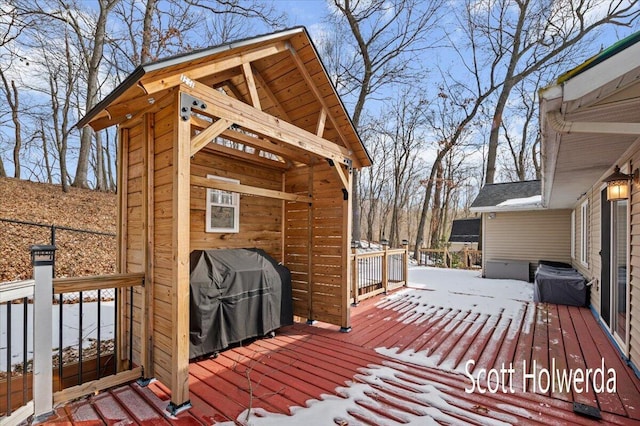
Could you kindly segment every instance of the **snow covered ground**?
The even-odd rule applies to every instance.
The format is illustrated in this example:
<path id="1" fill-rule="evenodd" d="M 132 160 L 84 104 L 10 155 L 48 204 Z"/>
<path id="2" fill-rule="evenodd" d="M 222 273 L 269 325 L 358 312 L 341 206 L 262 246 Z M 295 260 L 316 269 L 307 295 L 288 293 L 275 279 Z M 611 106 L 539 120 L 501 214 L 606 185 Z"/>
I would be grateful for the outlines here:
<path id="1" fill-rule="evenodd" d="M 385 300 L 406 296 L 419 297 L 439 306 L 468 310 L 482 314 L 517 315 L 533 298 L 533 285 L 522 281 L 482 279 L 479 271 L 456 270 L 427 267 L 412 267 L 409 271 L 409 287 L 389 296 Z M 293 407 L 291 416 L 270 413 L 263 410 L 253 410 L 247 419 L 247 411 L 243 412 L 238 418 L 241 423 L 258 426 L 285 425 L 304 425 L 309 426 L 339 424 L 339 420 L 346 417 L 348 412 L 362 412 L 362 401 L 367 405 L 376 404 L 375 398 L 371 398 L 383 382 L 390 380 L 403 383 L 403 369 L 389 365 L 370 365 L 357 376 L 358 381 L 335 390 L 340 397 L 332 395 L 323 395 L 320 400 L 307 400 L 307 407 Z M 436 383 L 422 383 L 419 399 L 431 407 L 420 414 L 400 413 L 407 424 L 419 425 L 444 423 L 459 424 L 467 422 L 485 424 L 510 424 L 518 419 L 505 417 L 502 423 L 494 419 L 484 418 L 481 414 L 462 410 L 451 405 Z M 390 358 L 430 367 L 434 366 L 426 354 L 399 352 L 393 348 L 376 348 L 376 351 Z M 406 384 L 415 387 L 415 382 Z M 446 413 L 455 413 L 454 417 Z"/>
<path id="2" fill-rule="evenodd" d="M 80 319 L 82 316 L 82 340 L 84 348 L 89 347 L 92 340 L 97 338 L 98 322 L 98 302 L 83 302 L 82 307 L 82 313 L 80 313 L 80 304 L 63 304 L 63 335 L 62 348 L 78 346 L 80 325 Z M 23 362 L 23 343 L 24 339 L 23 326 L 23 304 L 16 304 L 11 306 L 11 364 L 15 365 Z M 115 305 L 113 301 L 103 301 L 101 305 L 100 332 L 102 341 L 113 339 L 114 333 Z M 5 324 L 7 305 L 0 305 L 0 371 L 6 371 L 7 365 L 7 328 Z M 33 356 L 33 304 L 27 304 L 27 359 L 31 360 Z M 59 343 L 60 305 L 52 305 L 52 314 L 53 350 L 58 349 Z"/>

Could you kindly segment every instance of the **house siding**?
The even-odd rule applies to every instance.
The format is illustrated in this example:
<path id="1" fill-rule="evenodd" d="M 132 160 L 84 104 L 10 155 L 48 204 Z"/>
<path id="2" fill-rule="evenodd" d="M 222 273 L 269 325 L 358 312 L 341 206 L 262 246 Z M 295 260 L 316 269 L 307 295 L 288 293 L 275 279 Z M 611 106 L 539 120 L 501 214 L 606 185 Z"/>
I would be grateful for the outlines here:
<path id="1" fill-rule="evenodd" d="M 636 367 L 640 367 L 640 186 L 633 184 L 629 204 L 629 230 L 630 236 L 629 241 L 621 241 L 620 244 L 629 244 L 629 313 L 629 345 L 628 356 L 630 360 Z M 602 227 L 601 222 L 601 195 L 604 185 L 600 182 L 596 182 L 589 190 L 586 195 L 589 200 L 589 261 L 587 266 L 582 265 L 579 259 L 580 241 L 580 206 L 583 200 L 579 201 L 574 208 L 576 217 L 575 230 L 576 258 L 572 260 L 574 267 L 588 280 L 593 280 L 594 284 L 591 289 L 591 306 L 599 315 L 601 311 L 601 281 L 602 262 L 600 254 L 602 245 L 601 236 Z M 630 165 L 629 170 L 633 170 L 640 165 L 640 147 L 636 147 L 631 154 L 619 161 L 620 165 Z"/>
<path id="2" fill-rule="evenodd" d="M 629 228 L 630 236 L 629 240 L 630 246 L 629 278 L 630 282 L 630 331 L 629 354 L 630 359 L 636 367 L 640 367 L 640 189 L 637 184 L 633 184 L 630 199 L 630 224 Z M 636 149 L 632 156 L 630 170 L 635 170 L 640 164 L 640 149 Z"/>
<path id="3" fill-rule="evenodd" d="M 514 260 L 527 261 L 531 264 L 536 264 L 540 260 L 550 260 L 570 263 L 571 259 L 570 251 L 571 247 L 570 240 L 570 210 L 537 210 L 535 211 L 507 212 L 496 212 L 494 219 L 489 219 L 487 213 L 483 213 L 484 231 L 483 262 L 494 260 Z"/>

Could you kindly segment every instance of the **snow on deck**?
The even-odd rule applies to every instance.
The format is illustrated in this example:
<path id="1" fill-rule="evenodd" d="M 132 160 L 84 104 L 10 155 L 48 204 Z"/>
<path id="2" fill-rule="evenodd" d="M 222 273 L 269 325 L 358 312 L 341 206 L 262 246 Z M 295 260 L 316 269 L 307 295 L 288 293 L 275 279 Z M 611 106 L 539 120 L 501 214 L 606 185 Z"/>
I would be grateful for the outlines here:
<path id="1" fill-rule="evenodd" d="M 608 424 L 637 424 L 640 420 L 640 381 L 622 361 L 588 309 L 544 304 L 535 305 L 532 301 L 532 285 L 522 281 L 481 279 L 478 272 L 419 267 L 410 269 L 409 287 L 384 297 L 370 299 L 351 309 L 353 331 L 339 334 L 334 326 L 319 323 L 313 326 L 300 323 L 281 329 L 273 339 L 264 339 L 222 352 L 218 358 L 190 363 L 190 395 L 193 408 L 173 419 L 164 417 L 164 422 L 176 424 L 316 425 L 479 424 L 592 424 L 593 420 L 571 412 L 574 401 L 597 407 L 602 411 L 603 421 Z M 468 371 L 473 375 L 511 363 L 516 366 L 538 363 L 536 369 L 528 368 L 527 374 L 550 368 L 552 359 L 560 369 L 575 371 L 598 368 L 602 362 L 616 371 L 618 382 L 616 392 L 580 392 L 533 388 L 517 371 L 512 384 L 516 392 L 486 392 L 487 380 L 477 380 L 485 391 L 466 392 L 472 386 L 464 367 L 470 359 L 475 363 Z M 166 406 L 170 398 L 168 388 L 155 382 L 148 388 L 124 387 L 141 395 L 156 408 Z M 122 392 L 121 388 L 88 400 L 100 414 L 99 403 L 108 397 L 118 402 Z M 125 417 L 100 415 L 105 422 L 127 421 Z M 68 420 L 59 410 L 59 421 Z"/>

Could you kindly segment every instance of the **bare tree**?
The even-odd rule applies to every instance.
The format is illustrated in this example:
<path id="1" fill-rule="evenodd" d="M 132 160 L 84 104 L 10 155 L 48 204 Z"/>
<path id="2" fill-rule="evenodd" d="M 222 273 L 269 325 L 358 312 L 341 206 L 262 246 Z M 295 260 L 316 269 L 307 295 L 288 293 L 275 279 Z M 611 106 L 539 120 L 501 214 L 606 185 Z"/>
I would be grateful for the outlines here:
<path id="1" fill-rule="evenodd" d="M 391 216 L 389 238 L 390 245 L 397 248 L 400 244 L 400 226 L 401 212 L 406 206 L 411 195 L 411 183 L 416 173 L 416 165 L 417 155 L 424 139 L 422 132 L 424 121 L 424 116 L 421 112 L 426 103 L 422 99 L 413 97 L 405 90 L 400 95 L 396 101 L 392 102 L 388 113 L 382 113 L 386 118 L 384 131 L 391 146 L 389 150 L 390 156 L 390 176 L 392 184 L 391 205 Z"/>
<path id="2" fill-rule="evenodd" d="M 488 62 L 499 65 L 491 68 L 501 86 L 493 110 L 486 171 L 486 183 L 494 183 L 500 129 L 504 111 L 513 89 L 519 82 L 547 66 L 567 61 L 568 57 L 565 53 L 571 48 L 575 54 L 577 45 L 607 25 L 628 26 L 640 16 L 640 9 L 635 1 L 617 0 L 500 0 L 479 4 L 472 0 L 467 0 L 465 12 L 469 17 L 469 44 L 482 47 L 472 49 L 473 60 L 477 62 Z"/>
<path id="3" fill-rule="evenodd" d="M 14 80 L 8 81 L 4 70 L 0 67 L 0 75 L 3 85 L 3 90 L 6 102 L 9 108 L 14 129 L 13 158 L 14 170 L 14 178 L 21 178 L 21 168 L 20 153 L 22 146 L 22 135 L 20 113 L 19 91 Z"/>
<path id="4" fill-rule="evenodd" d="M 505 165 L 504 170 L 510 181 L 518 180 L 523 181 L 534 177 L 539 179 L 541 175 L 539 155 L 540 133 L 536 118 L 538 97 L 537 93 L 541 83 L 541 77 L 539 73 L 530 85 L 525 79 L 514 88 L 517 99 L 512 108 L 510 126 L 505 115 L 501 123 L 504 139 L 507 143 L 509 160 L 505 159 Z"/>
<path id="5" fill-rule="evenodd" d="M 442 0 L 423 1 L 413 0 L 376 0 L 370 1 L 334 0 L 335 12 L 329 17 L 339 29 L 345 24 L 349 29 L 349 37 L 342 41 L 347 43 L 353 48 L 340 50 L 347 56 L 343 58 L 333 58 L 337 81 L 341 95 L 351 94 L 356 100 L 353 108 L 352 119 L 355 126 L 359 131 L 360 119 L 367 101 L 373 95 L 381 92 L 383 88 L 398 84 L 410 84 L 423 71 L 415 68 L 415 60 L 417 55 L 434 46 L 434 35 Z M 352 192 L 353 200 L 353 223 L 352 240 L 360 240 L 360 222 L 358 173 L 354 171 Z"/>
<path id="6" fill-rule="evenodd" d="M 7 76 L 7 72 L 15 61 L 24 62 L 24 58 L 17 54 L 12 47 L 13 43 L 30 24 L 30 20 L 20 10 L 10 3 L 3 3 L 0 6 L 0 15 L 3 17 L 0 20 L 0 48 L 2 51 L 0 55 L 7 61 L 7 65 L 4 69 L 0 64 L 0 76 L 2 80 L 4 95 L 14 129 L 14 138 L 12 150 L 13 154 L 12 156 L 14 164 L 14 176 L 19 178 L 21 173 L 20 151 L 22 146 L 22 140 L 21 121 L 19 115 L 20 110 L 19 91 L 14 79 Z M 6 172 L 2 158 L 0 156 L 0 177 L 6 177 Z"/>
<path id="7" fill-rule="evenodd" d="M 359 183 L 361 210 L 364 214 L 365 218 L 365 233 L 367 241 L 371 242 L 378 238 L 379 232 L 375 232 L 376 219 L 382 217 L 381 213 L 382 195 L 388 185 L 388 177 L 390 153 L 390 145 L 381 129 L 382 125 L 381 120 L 374 120 L 369 119 L 360 127 L 363 129 L 360 134 L 363 140 L 369 148 L 369 152 L 376 160 L 371 167 L 363 169 Z"/>
<path id="8" fill-rule="evenodd" d="M 419 250 L 424 240 L 424 232 L 432 194 L 436 180 L 438 166 L 449 152 L 456 147 L 467 143 L 468 136 L 478 127 L 474 121 L 481 115 L 484 102 L 494 93 L 497 88 L 496 82 L 492 80 L 493 72 L 489 73 L 489 78 L 484 80 L 481 71 L 484 67 L 477 62 L 473 62 L 465 67 L 468 73 L 458 80 L 455 74 L 450 71 L 440 70 L 441 83 L 438 87 L 438 92 L 434 101 L 426 112 L 428 121 L 437 139 L 437 152 L 428 178 L 424 181 L 426 188 L 425 195 L 420 214 L 415 243 L 414 256 L 417 260 L 419 254 Z M 456 49 L 456 53 L 462 58 L 467 55 L 464 51 Z"/>

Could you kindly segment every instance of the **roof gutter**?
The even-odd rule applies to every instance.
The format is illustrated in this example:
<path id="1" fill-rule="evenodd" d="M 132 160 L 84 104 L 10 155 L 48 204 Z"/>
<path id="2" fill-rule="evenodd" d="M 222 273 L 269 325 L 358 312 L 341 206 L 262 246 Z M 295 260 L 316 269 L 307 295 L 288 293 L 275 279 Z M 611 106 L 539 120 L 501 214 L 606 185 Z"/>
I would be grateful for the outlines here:
<path id="1" fill-rule="evenodd" d="M 555 132 L 564 134 L 575 133 L 609 134 L 618 135 L 640 135 L 640 123 L 603 122 L 589 122 L 565 121 L 562 115 L 559 111 L 550 111 L 546 113 L 547 122 Z"/>
<path id="2" fill-rule="evenodd" d="M 516 205 L 500 206 L 492 206 L 470 207 L 469 211 L 475 213 L 507 212 L 519 212 L 526 211 L 545 210 L 545 207 L 540 203 L 531 203 L 529 204 Z"/>

